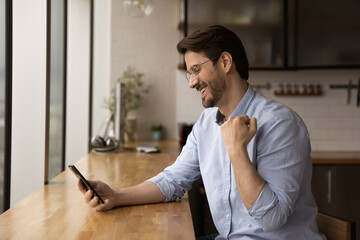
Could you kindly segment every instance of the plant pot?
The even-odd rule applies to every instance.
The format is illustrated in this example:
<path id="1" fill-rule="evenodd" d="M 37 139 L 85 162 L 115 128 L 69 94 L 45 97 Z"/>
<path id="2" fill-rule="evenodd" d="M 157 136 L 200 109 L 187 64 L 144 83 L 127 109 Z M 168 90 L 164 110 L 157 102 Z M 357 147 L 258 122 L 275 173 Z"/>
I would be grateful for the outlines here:
<path id="1" fill-rule="evenodd" d="M 162 135 L 162 131 L 153 131 L 153 140 L 161 140 Z"/>

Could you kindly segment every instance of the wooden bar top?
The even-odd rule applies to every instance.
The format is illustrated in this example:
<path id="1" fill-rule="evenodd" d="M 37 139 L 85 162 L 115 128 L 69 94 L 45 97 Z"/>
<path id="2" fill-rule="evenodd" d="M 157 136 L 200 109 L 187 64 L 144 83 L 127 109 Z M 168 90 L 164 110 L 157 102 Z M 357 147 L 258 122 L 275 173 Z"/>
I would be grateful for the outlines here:
<path id="1" fill-rule="evenodd" d="M 34 192 L 0 215 L 0 239 L 130 239 L 159 240 L 182 239 L 186 240 L 195 239 L 190 209 L 187 196 L 176 202 L 121 207 L 105 212 L 99 212 L 88 207 L 84 202 L 83 195 L 77 190 L 77 178 L 67 169 L 47 184 Z M 134 151 L 100 154 L 92 152 L 74 164 L 87 179 L 98 179 L 104 181 L 114 188 L 125 187 L 140 183 L 162 171 L 167 166 L 172 164 L 179 152 L 178 141 L 163 141 L 159 143 L 160 153 L 152 154 L 138 153 Z"/>
<path id="2" fill-rule="evenodd" d="M 343 151 L 344 152 L 336 151 L 320 151 L 316 152 L 312 152 L 311 155 L 313 164 L 360 164 L 360 152 L 354 151 L 347 151 L 349 152 Z"/>

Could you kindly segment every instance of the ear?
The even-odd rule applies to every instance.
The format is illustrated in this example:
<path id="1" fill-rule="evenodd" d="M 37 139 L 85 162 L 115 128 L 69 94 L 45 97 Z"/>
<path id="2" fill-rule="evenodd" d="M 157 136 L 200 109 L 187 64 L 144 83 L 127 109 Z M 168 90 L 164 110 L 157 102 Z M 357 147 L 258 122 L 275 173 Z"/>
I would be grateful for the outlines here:
<path id="1" fill-rule="evenodd" d="M 231 70 L 232 64 L 232 58 L 231 54 L 227 52 L 223 52 L 221 55 L 219 61 L 220 59 L 222 69 L 227 73 Z"/>

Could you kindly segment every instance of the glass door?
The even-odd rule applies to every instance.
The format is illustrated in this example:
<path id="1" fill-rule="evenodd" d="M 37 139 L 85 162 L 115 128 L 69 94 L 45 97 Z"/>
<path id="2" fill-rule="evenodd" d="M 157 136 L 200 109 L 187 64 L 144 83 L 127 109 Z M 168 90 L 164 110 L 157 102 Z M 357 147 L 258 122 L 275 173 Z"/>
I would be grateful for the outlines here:
<path id="1" fill-rule="evenodd" d="M 352 0 L 346 0 L 340 1 L 336 0 L 318 1 L 298 1 L 298 67 L 339 67 L 360 66 L 360 1 Z"/>

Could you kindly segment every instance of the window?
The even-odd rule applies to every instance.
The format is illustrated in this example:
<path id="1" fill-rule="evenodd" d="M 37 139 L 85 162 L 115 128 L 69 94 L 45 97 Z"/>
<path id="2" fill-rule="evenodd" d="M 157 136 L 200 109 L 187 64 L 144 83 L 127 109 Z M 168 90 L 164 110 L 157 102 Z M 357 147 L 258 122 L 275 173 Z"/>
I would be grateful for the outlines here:
<path id="1" fill-rule="evenodd" d="M 48 17 L 50 30 L 48 34 L 50 34 L 49 38 L 50 42 L 48 44 L 49 46 L 48 51 L 50 51 L 48 57 L 48 87 L 49 95 L 47 105 L 48 103 L 48 145 L 48 167 L 47 171 L 48 176 L 46 180 L 50 180 L 64 170 L 64 145 L 65 133 L 64 129 L 65 117 L 65 78 L 65 10 L 65 1 L 52 0 L 48 0 L 49 7 L 48 9 L 49 19 Z"/>
<path id="2" fill-rule="evenodd" d="M 4 208 L 4 148 L 5 136 L 4 131 L 5 121 L 4 116 L 5 118 L 5 0 L 0 0 L 0 212 L 3 212 Z"/>
<path id="3" fill-rule="evenodd" d="M 10 138 L 10 114 L 11 102 L 9 101 L 11 98 L 10 85 L 11 75 L 11 43 L 10 27 L 11 11 L 11 0 L 0 0 L 0 213 L 9 208 L 10 192 L 9 194 L 10 178 L 10 143 L 6 140 Z"/>

